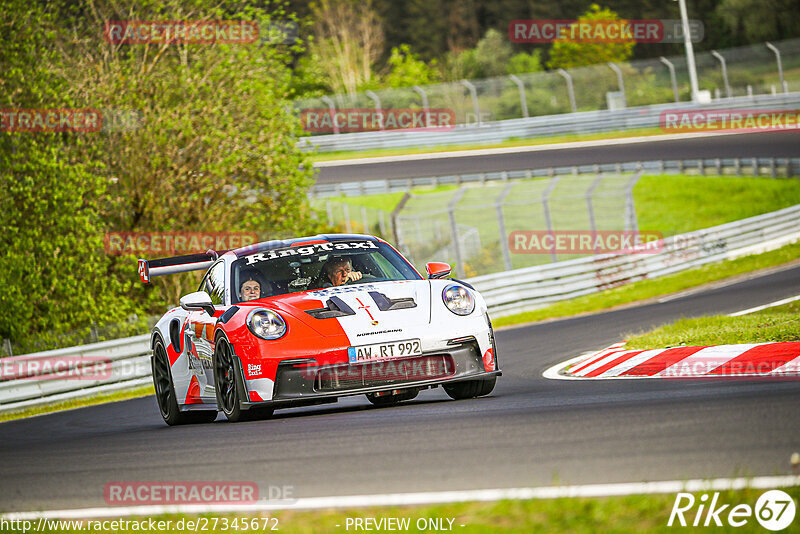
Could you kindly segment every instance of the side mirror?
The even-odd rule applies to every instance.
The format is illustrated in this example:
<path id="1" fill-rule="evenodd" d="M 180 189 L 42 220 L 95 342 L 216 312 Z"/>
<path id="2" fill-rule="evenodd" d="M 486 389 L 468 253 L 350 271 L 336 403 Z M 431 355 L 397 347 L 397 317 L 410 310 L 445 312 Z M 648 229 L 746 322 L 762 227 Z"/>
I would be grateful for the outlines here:
<path id="1" fill-rule="evenodd" d="M 214 316 L 215 309 L 211 301 L 210 295 L 204 291 L 199 291 L 197 292 L 191 293 L 184 296 L 180 299 L 180 304 L 181 308 L 191 311 L 194 310 L 205 310 L 210 316 Z"/>
<path id="2" fill-rule="evenodd" d="M 451 274 L 451 268 L 449 264 L 440 262 L 431 262 L 426 264 L 426 269 L 429 279 L 434 279 L 445 278 Z"/>

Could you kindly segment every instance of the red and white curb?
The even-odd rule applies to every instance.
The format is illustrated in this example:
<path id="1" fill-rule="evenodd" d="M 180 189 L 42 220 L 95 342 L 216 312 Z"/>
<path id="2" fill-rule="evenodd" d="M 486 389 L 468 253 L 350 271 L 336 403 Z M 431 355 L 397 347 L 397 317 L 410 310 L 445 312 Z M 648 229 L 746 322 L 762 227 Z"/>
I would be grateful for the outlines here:
<path id="1" fill-rule="evenodd" d="M 561 379 L 619 379 L 642 378 L 707 378 L 740 377 L 783 378 L 800 378 L 800 342 L 788 342 L 707 346 L 693 346 L 646 350 L 626 350 L 622 341 L 598 352 L 580 356 L 552 367 L 543 373 L 546 378 Z"/>

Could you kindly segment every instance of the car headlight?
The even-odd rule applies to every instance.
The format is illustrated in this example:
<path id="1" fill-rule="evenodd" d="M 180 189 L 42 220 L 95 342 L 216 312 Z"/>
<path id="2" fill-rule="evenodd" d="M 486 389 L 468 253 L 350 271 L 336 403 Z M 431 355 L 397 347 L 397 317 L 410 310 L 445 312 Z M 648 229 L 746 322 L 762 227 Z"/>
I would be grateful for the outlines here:
<path id="1" fill-rule="evenodd" d="M 253 310 L 248 314 L 247 321 L 248 328 L 257 337 L 268 340 L 273 340 L 281 337 L 287 332 L 287 325 L 283 318 L 275 312 L 264 308 L 258 308 Z"/>
<path id="2" fill-rule="evenodd" d="M 469 315 L 475 309 L 475 299 L 468 289 L 460 285 L 452 284 L 445 287 L 442 296 L 444 303 L 450 311 L 458 315 Z"/>

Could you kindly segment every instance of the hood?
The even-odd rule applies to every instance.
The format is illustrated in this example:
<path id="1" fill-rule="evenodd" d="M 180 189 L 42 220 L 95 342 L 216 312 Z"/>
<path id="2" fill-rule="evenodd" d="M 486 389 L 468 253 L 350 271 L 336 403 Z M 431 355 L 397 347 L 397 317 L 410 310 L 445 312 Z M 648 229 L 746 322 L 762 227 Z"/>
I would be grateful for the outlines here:
<path id="1" fill-rule="evenodd" d="M 353 344 L 364 344 L 402 337 L 403 331 L 416 326 L 430 325 L 431 316 L 431 292 L 429 280 L 407 280 L 348 285 L 264 299 L 263 303 L 272 308 L 290 314 L 324 336 L 347 335 Z"/>

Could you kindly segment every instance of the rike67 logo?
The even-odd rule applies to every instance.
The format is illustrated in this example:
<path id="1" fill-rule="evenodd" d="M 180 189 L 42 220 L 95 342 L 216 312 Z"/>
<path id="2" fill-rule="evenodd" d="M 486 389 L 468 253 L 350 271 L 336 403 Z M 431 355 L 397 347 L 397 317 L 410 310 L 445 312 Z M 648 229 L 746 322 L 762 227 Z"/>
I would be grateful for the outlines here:
<path id="1" fill-rule="evenodd" d="M 771 531 L 780 531 L 785 529 L 793 523 L 796 512 L 796 505 L 792 497 L 784 491 L 778 490 L 768 490 L 757 499 L 754 508 L 747 504 L 738 504 L 722 503 L 720 499 L 720 493 L 716 492 L 710 497 L 705 493 L 696 498 L 692 493 L 678 492 L 666 526 L 720 527 L 727 526 L 736 528 L 744 526 L 754 518 L 764 528 Z"/>

